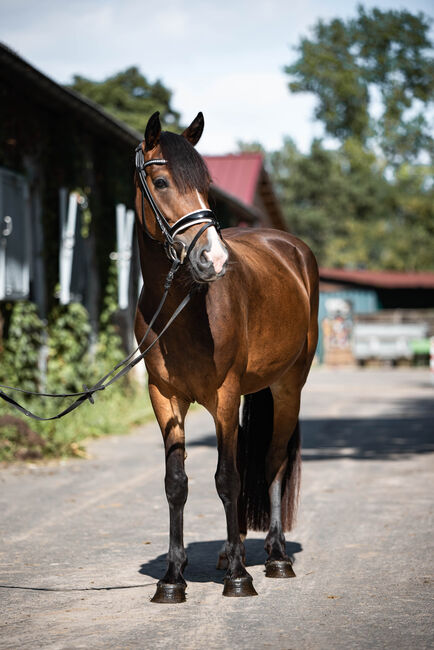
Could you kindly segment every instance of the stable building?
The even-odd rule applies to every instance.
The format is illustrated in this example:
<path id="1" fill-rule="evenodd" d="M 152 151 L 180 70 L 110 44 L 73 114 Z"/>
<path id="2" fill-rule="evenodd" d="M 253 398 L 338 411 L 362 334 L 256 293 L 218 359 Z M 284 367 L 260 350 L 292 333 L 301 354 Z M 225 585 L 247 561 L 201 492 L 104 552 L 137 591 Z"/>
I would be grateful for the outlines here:
<path id="1" fill-rule="evenodd" d="M 378 360 L 385 359 L 396 361 L 399 356 L 400 340 L 402 352 L 407 348 L 406 357 L 410 357 L 409 346 L 413 341 L 416 346 L 418 339 L 426 339 L 421 348 L 427 350 L 427 338 L 434 335 L 434 272 L 407 272 L 320 268 L 319 339 L 317 355 L 320 362 L 335 364 L 350 364 L 363 361 L 362 355 L 357 348 L 358 340 L 362 335 L 369 340 Z"/>

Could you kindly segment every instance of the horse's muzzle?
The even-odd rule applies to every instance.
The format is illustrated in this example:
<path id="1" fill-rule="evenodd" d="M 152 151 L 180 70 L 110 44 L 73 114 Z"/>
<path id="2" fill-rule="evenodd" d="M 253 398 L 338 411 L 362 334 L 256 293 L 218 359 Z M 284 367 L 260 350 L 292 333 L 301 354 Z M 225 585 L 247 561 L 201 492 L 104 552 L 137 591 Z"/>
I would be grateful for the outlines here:
<path id="1" fill-rule="evenodd" d="M 214 242 L 196 246 L 190 255 L 190 263 L 193 276 L 197 282 L 207 283 L 212 282 L 225 275 L 228 264 L 228 251 L 220 239 L 217 246 Z"/>
<path id="2" fill-rule="evenodd" d="M 190 262 L 191 270 L 195 281 L 202 283 L 210 283 L 224 276 L 226 272 L 228 264 L 227 259 L 223 262 L 222 266 L 218 267 L 219 270 L 217 271 L 212 260 L 209 259 L 203 254 L 194 259 L 196 256 L 190 256 Z"/>

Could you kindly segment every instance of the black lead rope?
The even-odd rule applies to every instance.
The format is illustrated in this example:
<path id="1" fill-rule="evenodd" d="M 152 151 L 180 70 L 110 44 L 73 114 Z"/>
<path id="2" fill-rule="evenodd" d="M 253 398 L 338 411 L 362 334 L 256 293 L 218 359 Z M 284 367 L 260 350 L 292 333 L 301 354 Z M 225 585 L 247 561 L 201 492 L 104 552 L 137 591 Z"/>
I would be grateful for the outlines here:
<path id="1" fill-rule="evenodd" d="M 165 290 L 162 298 L 150 322 L 144 335 L 135 350 L 117 364 L 114 368 L 91 387 L 83 386 L 84 392 L 68 393 L 61 394 L 55 393 L 41 393 L 29 391 L 0 384 L 0 397 L 5 401 L 28 417 L 40 421 L 48 421 L 61 418 L 74 410 L 87 400 L 94 404 L 93 394 L 100 391 L 104 390 L 126 374 L 136 365 L 140 362 L 158 341 L 189 302 L 192 293 L 188 293 L 178 306 L 166 324 L 152 343 L 139 355 L 132 361 L 130 361 L 146 340 L 167 298 L 174 276 L 180 265 L 180 261 L 174 261 L 166 279 L 164 286 Z M 27 409 L 1 390 L 2 388 L 34 396 L 58 398 L 76 397 L 77 399 L 65 409 L 56 415 L 49 417 L 40 417 Z"/>

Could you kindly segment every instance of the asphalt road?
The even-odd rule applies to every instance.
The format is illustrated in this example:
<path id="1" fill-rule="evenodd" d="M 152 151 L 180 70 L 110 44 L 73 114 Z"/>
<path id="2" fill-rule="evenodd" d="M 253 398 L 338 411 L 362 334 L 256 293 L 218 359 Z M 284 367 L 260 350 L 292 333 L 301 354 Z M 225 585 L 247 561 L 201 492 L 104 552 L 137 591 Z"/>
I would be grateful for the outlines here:
<path id="1" fill-rule="evenodd" d="M 217 552 L 225 537 L 224 513 L 214 487 L 216 451 L 210 418 L 200 410 L 190 413 L 187 429 L 188 448 L 189 499 L 186 510 L 185 539 L 189 557 L 187 602 L 176 606 L 150 604 L 157 579 L 163 575 L 168 541 L 168 516 L 163 487 L 163 452 L 159 431 L 151 424 L 128 436 L 112 437 L 90 443 L 91 459 L 3 468 L 0 474 L 0 648 L 208 648 L 344 649 L 353 648 L 433 648 L 432 593 L 432 511 L 434 448 L 434 389 L 425 370 L 314 370 L 305 390 L 302 407 L 304 448 L 302 497 L 297 527 L 288 535 L 288 550 L 293 556 L 297 579 L 275 580 L 264 577 L 263 535 L 251 534 L 246 541 L 247 561 L 259 597 L 235 599 L 222 597 L 222 574 L 214 568 Z"/>

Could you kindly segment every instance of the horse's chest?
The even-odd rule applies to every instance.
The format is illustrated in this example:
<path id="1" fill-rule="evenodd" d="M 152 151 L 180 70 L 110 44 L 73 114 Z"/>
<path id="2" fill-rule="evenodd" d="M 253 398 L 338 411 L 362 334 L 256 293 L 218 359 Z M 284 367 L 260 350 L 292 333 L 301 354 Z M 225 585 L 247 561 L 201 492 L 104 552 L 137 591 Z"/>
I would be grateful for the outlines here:
<path id="1" fill-rule="evenodd" d="M 230 365 L 232 356 L 228 347 L 225 354 L 216 354 L 214 342 L 207 333 L 205 335 L 198 330 L 193 331 L 174 328 L 172 332 L 161 340 L 146 359 L 146 364 L 148 371 L 157 381 L 170 387 L 171 391 L 178 393 L 192 401 L 202 402 L 217 390 L 218 386 L 222 383 Z"/>

